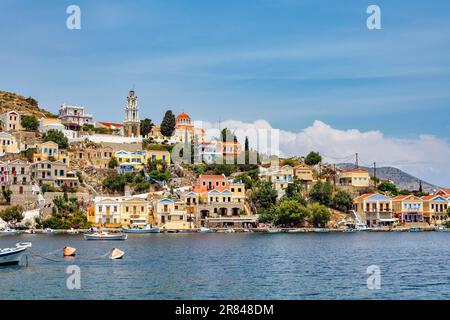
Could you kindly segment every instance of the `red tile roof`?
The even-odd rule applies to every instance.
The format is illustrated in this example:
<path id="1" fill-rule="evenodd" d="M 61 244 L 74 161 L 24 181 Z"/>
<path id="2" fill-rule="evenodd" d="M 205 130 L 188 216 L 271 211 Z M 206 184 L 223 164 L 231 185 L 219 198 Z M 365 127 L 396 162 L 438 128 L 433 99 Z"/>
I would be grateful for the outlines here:
<path id="1" fill-rule="evenodd" d="M 121 127 L 124 125 L 122 124 L 117 123 L 103 122 L 98 122 L 96 123 L 100 124 L 104 126 L 111 127 Z"/>

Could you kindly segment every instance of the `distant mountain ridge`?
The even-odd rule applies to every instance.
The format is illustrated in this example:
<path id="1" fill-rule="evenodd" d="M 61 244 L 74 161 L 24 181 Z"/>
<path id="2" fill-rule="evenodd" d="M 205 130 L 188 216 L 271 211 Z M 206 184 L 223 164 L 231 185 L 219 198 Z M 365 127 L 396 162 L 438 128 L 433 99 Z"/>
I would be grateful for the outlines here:
<path id="1" fill-rule="evenodd" d="M 422 183 L 422 188 L 424 192 L 432 192 L 441 188 L 441 187 L 432 184 L 422 180 L 407 173 L 397 168 L 388 166 L 389 167 L 382 167 L 376 168 L 376 175 L 379 179 L 384 180 L 390 180 L 394 182 L 397 186 L 399 190 L 405 189 L 411 191 L 415 190 L 419 190 L 419 186 L 420 180 Z M 355 164 L 351 163 L 341 163 L 336 166 L 340 169 L 350 169 L 355 168 Z M 374 172 L 373 168 L 361 166 L 359 168 L 368 170 L 370 175 L 370 176 L 374 176 Z"/>

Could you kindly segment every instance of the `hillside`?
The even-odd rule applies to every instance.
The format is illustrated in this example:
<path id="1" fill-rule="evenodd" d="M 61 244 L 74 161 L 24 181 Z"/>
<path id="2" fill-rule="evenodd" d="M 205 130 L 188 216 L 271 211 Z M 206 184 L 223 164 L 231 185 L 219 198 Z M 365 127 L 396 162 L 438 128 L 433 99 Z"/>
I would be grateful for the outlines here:
<path id="1" fill-rule="evenodd" d="M 401 189 L 414 190 L 419 190 L 419 183 L 420 179 L 409 174 L 397 168 L 391 167 L 381 167 L 376 169 L 376 173 L 378 178 L 382 180 L 390 180 L 394 182 L 401 191 Z M 439 189 L 440 187 L 429 183 L 422 180 L 422 187 L 424 192 L 430 192 L 434 189 Z M 355 165 L 350 163 L 344 163 L 336 165 L 338 168 L 343 169 L 354 168 Z M 368 170 L 370 175 L 373 176 L 374 173 L 372 168 L 360 166 L 360 168 Z"/>
<path id="2" fill-rule="evenodd" d="M 0 112 L 1 114 L 5 112 L 13 110 L 17 111 L 22 114 L 34 115 L 39 118 L 42 117 L 57 117 L 57 116 L 39 107 L 37 101 L 31 97 L 26 98 L 17 94 L 3 91 L 0 91 Z"/>

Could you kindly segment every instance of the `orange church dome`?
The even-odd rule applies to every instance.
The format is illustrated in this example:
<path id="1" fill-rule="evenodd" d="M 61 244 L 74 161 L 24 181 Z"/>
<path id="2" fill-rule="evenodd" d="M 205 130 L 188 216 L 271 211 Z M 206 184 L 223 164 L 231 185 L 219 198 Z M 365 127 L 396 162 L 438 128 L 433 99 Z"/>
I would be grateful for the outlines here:
<path id="1" fill-rule="evenodd" d="M 177 119 L 190 119 L 190 116 L 187 114 L 183 112 L 184 113 L 179 114 L 177 117 Z"/>

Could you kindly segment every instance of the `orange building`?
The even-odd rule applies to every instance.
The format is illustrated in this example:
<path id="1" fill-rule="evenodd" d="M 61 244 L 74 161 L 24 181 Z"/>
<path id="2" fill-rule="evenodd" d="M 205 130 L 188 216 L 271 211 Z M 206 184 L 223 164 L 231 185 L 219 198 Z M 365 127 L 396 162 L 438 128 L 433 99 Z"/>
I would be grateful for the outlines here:
<path id="1" fill-rule="evenodd" d="M 206 193 L 212 190 L 216 190 L 220 192 L 231 189 L 230 188 L 229 183 L 225 175 L 221 174 L 223 175 L 200 175 L 195 186 L 194 186 L 192 191 L 196 193 Z"/>

